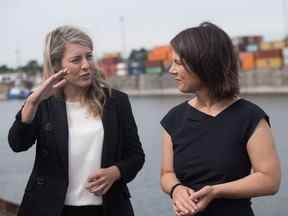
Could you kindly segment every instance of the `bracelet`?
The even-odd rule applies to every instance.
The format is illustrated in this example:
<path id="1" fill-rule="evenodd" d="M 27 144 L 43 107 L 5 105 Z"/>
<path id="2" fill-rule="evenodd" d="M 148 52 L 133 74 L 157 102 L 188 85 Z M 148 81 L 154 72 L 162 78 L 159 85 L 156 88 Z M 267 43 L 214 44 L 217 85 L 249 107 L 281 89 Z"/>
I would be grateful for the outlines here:
<path id="1" fill-rule="evenodd" d="M 169 194 L 172 200 L 173 196 L 173 193 L 176 188 L 177 187 L 183 184 L 180 183 L 176 183 L 171 189 L 169 193 Z"/>

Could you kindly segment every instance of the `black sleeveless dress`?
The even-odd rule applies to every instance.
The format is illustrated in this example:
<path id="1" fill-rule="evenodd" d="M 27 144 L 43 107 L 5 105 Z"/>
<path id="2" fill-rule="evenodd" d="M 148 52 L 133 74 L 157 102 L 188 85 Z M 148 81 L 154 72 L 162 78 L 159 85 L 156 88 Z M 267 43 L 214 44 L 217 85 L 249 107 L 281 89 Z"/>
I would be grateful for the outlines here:
<path id="1" fill-rule="evenodd" d="M 161 124 L 170 135 L 173 143 L 174 161 L 174 170 L 176 175 L 180 182 L 196 191 L 207 185 L 212 185 L 224 183 L 236 180 L 244 177 L 250 174 L 251 170 L 251 164 L 248 155 L 246 146 L 249 139 L 261 119 L 265 119 L 269 124 L 269 118 L 263 110 L 256 105 L 244 99 L 239 99 L 215 117 L 204 113 L 191 106 L 187 101 L 171 109 L 161 121 Z M 216 199 L 211 202 L 204 212 L 197 214 L 203 216 L 254 216 L 251 206 L 250 199 Z"/>

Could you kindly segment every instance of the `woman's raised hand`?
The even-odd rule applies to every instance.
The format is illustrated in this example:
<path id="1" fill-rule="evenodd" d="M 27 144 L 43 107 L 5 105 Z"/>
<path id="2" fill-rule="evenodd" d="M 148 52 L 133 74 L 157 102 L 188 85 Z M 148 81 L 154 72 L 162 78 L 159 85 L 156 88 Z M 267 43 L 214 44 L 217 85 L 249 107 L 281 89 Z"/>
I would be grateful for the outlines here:
<path id="1" fill-rule="evenodd" d="M 63 69 L 56 73 L 51 76 L 47 79 L 29 96 L 30 100 L 36 103 L 40 103 L 41 101 L 46 99 L 53 95 L 59 89 L 65 85 L 67 81 L 66 81 L 65 77 L 68 73 L 68 71 L 67 69 Z"/>

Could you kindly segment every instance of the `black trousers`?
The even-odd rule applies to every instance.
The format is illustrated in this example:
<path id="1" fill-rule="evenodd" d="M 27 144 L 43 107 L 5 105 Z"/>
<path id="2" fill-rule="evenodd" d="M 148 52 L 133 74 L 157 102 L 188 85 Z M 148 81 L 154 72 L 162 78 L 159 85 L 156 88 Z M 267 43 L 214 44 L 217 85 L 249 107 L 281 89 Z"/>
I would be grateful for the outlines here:
<path id="1" fill-rule="evenodd" d="M 61 216 L 103 216 L 103 206 L 95 206 L 91 205 L 87 206 L 67 206 L 65 205 L 62 212 Z"/>

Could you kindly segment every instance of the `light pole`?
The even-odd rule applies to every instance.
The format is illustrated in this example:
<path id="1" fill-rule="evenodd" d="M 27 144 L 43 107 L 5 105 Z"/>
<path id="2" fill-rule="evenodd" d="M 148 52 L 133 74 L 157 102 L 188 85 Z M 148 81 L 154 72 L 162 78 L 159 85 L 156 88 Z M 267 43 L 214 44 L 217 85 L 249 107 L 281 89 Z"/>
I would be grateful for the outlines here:
<path id="1" fill-rule="evenodd" d="M 287 4 L 286 0 L 282 0 L 283 17 L 284 31 L 284 38 L 285 40 L 287 36 L 288 38 L 288 27 L 287 12 Z"/>
<path id="2" fill-rule="evenodd" d="M 124 16 L 120 16 L 121 37 L 122 49 L 122 57 L 125 58 L 126 58 L 126 31 L 125 24 L 125 20 Z"/>

